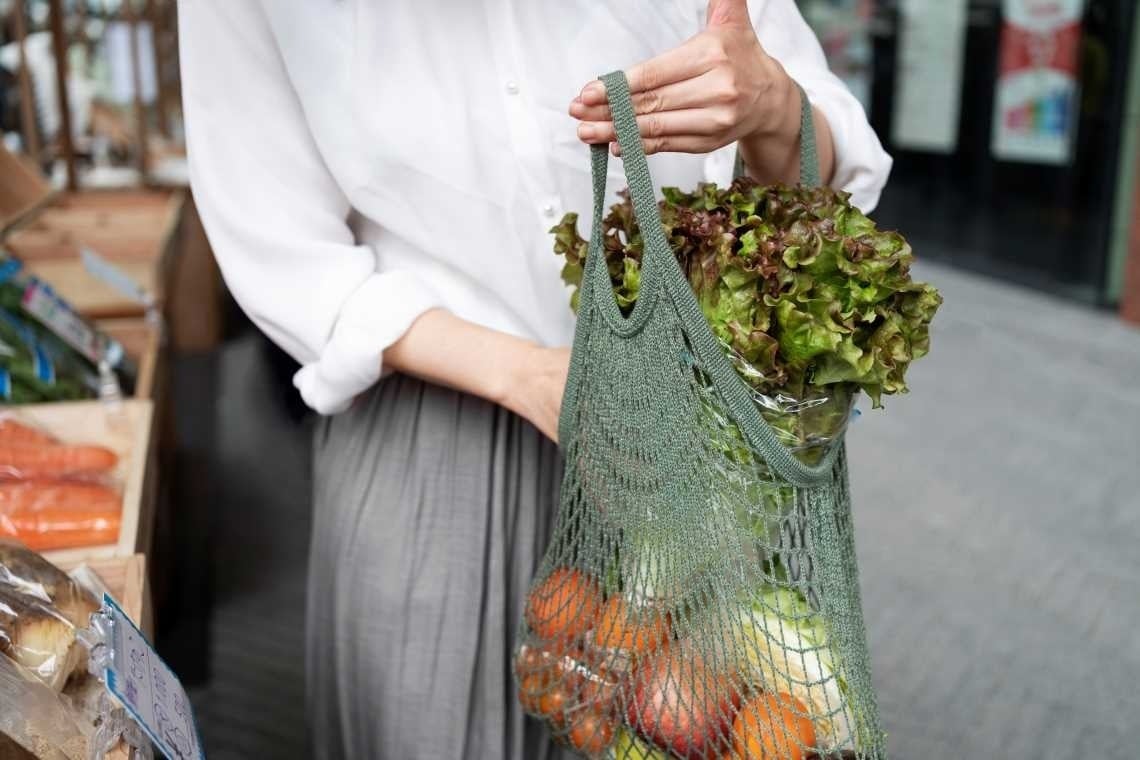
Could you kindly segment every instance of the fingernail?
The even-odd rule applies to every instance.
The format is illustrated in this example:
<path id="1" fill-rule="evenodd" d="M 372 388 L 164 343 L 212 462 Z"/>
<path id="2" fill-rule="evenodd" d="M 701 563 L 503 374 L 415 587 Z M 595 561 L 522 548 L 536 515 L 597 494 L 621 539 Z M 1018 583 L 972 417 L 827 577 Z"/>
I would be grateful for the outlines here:
<path id="1" fill-rule="evenodd" d="M 583 140 L 589 140 L 594 138 L 597 134 L 596 128 L 590 124 L 580 124 L 577 131 L 579 138 Z"/>
<path id="2" fill-rule="evenodd" d="M 613 156 L 617 157 L 621 157 L 621 151 L 620 146 L 617 142 L 610 144 L 610 151 Z"/>
<path id="3" fill-rule="evenodd" d="M 590 102 L 600 100 L 604 98 L 605 91 L 603 85 L 597 82 L 594 82 L 587 85 L 583 90 L 580 97 L 583 102 Z"/>
<path id="4" fill-rule="evenodd" d="M 584 103 L 582 103 L 580 99 L 576 99 L 570 103 L 569 111 L 570 115 L 577 117 L 585 113 L 586 107 Z"/>

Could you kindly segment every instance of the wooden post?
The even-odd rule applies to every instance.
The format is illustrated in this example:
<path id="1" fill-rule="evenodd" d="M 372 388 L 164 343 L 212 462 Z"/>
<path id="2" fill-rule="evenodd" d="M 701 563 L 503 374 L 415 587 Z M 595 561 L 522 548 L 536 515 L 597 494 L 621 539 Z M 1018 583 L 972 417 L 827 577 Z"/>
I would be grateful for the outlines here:
<path id="1" fill-rule="evenodd" d="M 132 76 L 132 81 L 134 92 L 134 108 L 136 120 L 137 163 L 140 176 L 140 183 L 145 184 L 148 173 L 148 134 L 146 110 L 142 91 L 139 22 L 134 6 L 133 0 L 124 0 L 122 6 L 124 17 L 130 27 L 130 37 Z"/>
<path id="2" fill-rule="evenodd" d="M 150 20 L 151 28 L 156 88 L 157 128 L 162 136 L 167 139 L 171 138 L 170 124 L 167 110 L 168 96 L 164 74 L 163 36 L 164 32 L 164 10 L 161 3 L 154 0 L 147 0 L 146 7 L 146 17 Z"/>
<path id="3" fill-rule="evenodd" d="M 50 21 L 53 51 L 55 59 L 57 98 L 60 111 L 60 127 L 58 139 L 67 171 L 67 189 L 73 192 L 78 190 L 78 177 L 73 143 L 69 93 L 67 88 L 68 74 L 67 39 L 65 35 L 63 10 L 61 0 L 49 0 Z"/>
<path id="4" fill-rule="evenodd" d="M 19 58 L 18 84 L 20 103 L 21 127 L 24 149 L 38 167 L 43 159 L 38 131 L 34 90 L 27 55 L 25 42 L 27 34 L 27 28 L 25 14 L 25 0 L 15 0 L 13 8 L 14 28 Z"/>

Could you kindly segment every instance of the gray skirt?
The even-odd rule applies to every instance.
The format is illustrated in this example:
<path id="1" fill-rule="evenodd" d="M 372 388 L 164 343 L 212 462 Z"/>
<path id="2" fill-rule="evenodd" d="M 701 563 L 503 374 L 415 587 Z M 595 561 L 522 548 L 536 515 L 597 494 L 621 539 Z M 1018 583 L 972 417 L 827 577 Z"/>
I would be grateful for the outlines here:
<path id="1" fill-rule="evenodd" d="M 562 465 L 556 447 L 516 415 L 474 397 L 398 375 L 386 379 L 344 414 L 320 421 L 314 440 L 314 522 L 309 570 L 307 636 L 307 705 L 316 757 L 409 760 L 561 760 L 571 755 L 553 746 L 542 725 L 521 713 L 511 675 L 511 654 L 530 579 L 540 560 L 554 520 Z"/>

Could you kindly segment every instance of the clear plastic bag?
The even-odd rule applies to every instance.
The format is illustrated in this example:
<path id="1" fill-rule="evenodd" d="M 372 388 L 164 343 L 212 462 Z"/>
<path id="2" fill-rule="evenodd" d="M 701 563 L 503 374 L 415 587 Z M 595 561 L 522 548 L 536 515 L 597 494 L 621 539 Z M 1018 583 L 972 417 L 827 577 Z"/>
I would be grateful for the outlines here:
<path id="1" fill-rule="evenodd" d="M 14 744 L 33 758 L 40 760 L 88 760 L 89 732 L 72 707 L 59 695 L 10 660 L 0 656 L 0 749 L 12 751 L 18 758 L 18 751 L 10 746 Z M 5 751 L 0 756 L 9 757 Z M 9 747 L 4 746 L 5 738 Z"/>
<path id="2" fill-rule="evenodd" d="M 52 434 L 10 413 L 0 414 L 0 536 L 18 539 L 37 551 L 114 543 L 119 533 L 122 505 L 120 489 L 113 483 L 113 474 L 119 461 L 116 453 L 105 446 L 63 443 Z"/>

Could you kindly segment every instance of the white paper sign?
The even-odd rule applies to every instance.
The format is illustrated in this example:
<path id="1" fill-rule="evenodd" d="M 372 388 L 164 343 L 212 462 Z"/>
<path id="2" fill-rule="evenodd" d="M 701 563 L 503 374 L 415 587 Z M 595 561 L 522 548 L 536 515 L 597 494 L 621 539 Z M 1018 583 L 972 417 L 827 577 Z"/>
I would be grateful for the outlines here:
<path id="1" fill-rule="evenodd" d="M 156 653 L 139 630 L 109 595 L 104 594 L 104 612 L 108 613 L 112 624 L 111 661 L 105 672 L 105 683 L 109 691 L 121 702 L 159 750 L 170 760 L 206 760 L 188 697 L 177 677 Z"/>
<path id="2" fill-rule="evenodd" d="M 901 148 L 938 153 L 953 153 L 957 148 L 961 98 L 962 71 L 968 6 L 967 0 L 903 0 L 900 4 L 900 26 L 894 112 L 892 123 L 892 143 Z"/>

